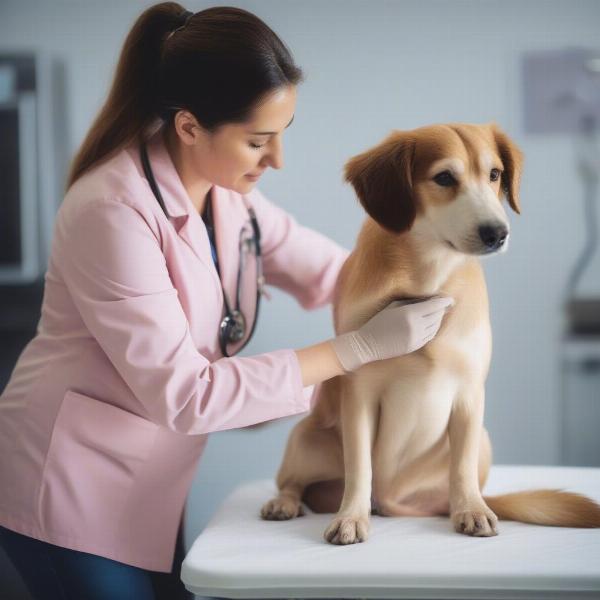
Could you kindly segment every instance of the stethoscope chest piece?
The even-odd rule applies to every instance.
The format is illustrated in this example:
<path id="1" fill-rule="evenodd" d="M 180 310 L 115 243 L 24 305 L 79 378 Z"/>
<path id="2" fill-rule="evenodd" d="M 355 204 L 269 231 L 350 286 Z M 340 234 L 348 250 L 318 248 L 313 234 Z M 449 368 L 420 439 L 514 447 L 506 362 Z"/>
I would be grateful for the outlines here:
<path id="1" fill-rule="evenodd" d="M 246 321 L 242 313 L 238 310 L 234 310 L 229 314 L 225 315 L 221 323 L 221 328 L 226 338 L 231 342 L 238 342 L 243 339 L 246 331 Z"/>

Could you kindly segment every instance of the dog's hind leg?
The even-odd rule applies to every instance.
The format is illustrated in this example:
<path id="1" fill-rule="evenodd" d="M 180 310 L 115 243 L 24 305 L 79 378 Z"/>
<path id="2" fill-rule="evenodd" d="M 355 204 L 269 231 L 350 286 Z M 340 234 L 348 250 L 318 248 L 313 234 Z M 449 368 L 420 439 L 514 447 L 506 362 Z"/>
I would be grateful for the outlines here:
<path id="1" fill-rule="evenodd" d="M 333 428 L 324 429 L 319 427 L 311 414 L 294 427 L 289 437 L 283 461 L 276 479 L 279 491 L 276 497 L 264 504 L 261 511 L 261 518 L 268 520 L 284 520 L 303 515 L 302 501 L 305 489 L 315 483 L 343 479 L 344 472 L 342 448 L 337 431 Z M 317 490 L 313 487 L 308 490 L 306 502 L 311 510 L 318 509 L 314 512 L 323 512 L 331 502 L 327 501 L 328 489 Z"/>

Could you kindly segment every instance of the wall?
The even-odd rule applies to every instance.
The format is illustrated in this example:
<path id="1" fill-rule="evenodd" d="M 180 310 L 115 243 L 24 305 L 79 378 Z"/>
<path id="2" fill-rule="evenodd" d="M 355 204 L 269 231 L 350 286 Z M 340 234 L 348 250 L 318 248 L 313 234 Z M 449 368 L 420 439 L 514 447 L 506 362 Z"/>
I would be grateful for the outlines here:
<path id="1" fill-rule="evenodd" d="M 553 464 L 559 458 L 559 409 L 557 355 L 562 323 L 560 298 L 567 275 L 582 245 L 581 189 L 573 163 L 572 141 L 566 136 L 529 136 L 523 132 L 520 60 L 522 51 L 578 45 L 599 46 L 600 3 L 593 1 L 553 1 L 361 2 L 341 0 L 321 2 L 237 1 L 230 3 L 251 10 L 264 19 L 285 41 L 308 77 L 299 90 L 296 119 L 285 135 L 285 169 L 265 175 L 260 187 L 267 196 L 294 214 L 299 221 L 321 231 L 349 248 L 353 246 L 363 215 L 349 186 L 341 181 L 342 166 L 350 156 L 376 143 L 392 129 L 408 129 L 430 123 L 451 121 L 496 122 L 525 150 L 526 162 L 522 186 L 522 216 L 511 215 L 512 231 L 509 253 L 484 261 L 491 302 L 495 354 L 487 385 L 485 421 L 493 442 L 496 463 Z M 0 6 L 0 49 L 34 49 L 66 60 L 67 99 L 70 118 L 63 140 L 72 155 L 105 97 L 122 42 L 135 17 L 149 3 L 108 0 L 101 2 L 3 0 Z M 290 417 L 253 430 L 222 432 L 211 437 L 188 501 L 187 532 L 191 543 L 227 492 L 244 480 L 274 476 L 290 429 L 297 419 Z M 329 309 L 306 314 L 292 298 L 276 292 L 270 305 L 265 305 L 249 354 L 284 347 L 302 347 L 332 335 Z M 209 5 L 190 1 L 185 8 L 199 10 Z"/>

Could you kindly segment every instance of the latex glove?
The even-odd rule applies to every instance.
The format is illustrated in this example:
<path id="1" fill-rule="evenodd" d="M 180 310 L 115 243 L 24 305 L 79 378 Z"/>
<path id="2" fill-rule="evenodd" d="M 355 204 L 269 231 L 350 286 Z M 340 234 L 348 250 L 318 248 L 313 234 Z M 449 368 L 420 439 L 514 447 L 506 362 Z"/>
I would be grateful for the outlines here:
<path id="1" fill-rule="evenodd" d="M 340 335 L 330 341 L 345 371 L 353 371 L 363 365 L 373 361 L 391 358 L 410 353 L 422 347 L 436 335 L 441 325 L 442 319 L 447 309 L 455 303 L 451 297 L 438 296 L 423 300 L 407 300 L 393 301 L 357 330 Z"/>

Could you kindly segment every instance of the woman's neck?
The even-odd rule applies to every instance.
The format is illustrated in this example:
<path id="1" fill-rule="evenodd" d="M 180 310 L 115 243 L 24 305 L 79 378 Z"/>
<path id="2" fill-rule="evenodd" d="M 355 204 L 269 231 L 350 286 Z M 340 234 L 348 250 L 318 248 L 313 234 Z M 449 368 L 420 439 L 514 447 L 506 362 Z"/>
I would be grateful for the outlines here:
<path id="1" fill-rule="evenodd" d="M 163 141 L 181 181 L 192 203 L 199 214 L 202 214 L 205 206 L 212 183 L 197 176 L 191 163 L 190 156 L 186 151 L 186 147 L 181 143 L 175 131 L 172 127 L 166 127 L 163 133 Z"/>

